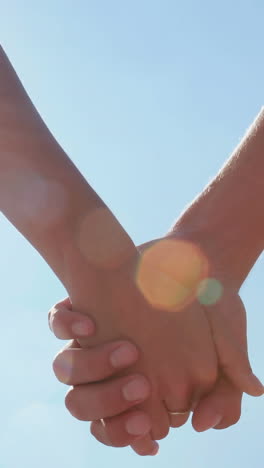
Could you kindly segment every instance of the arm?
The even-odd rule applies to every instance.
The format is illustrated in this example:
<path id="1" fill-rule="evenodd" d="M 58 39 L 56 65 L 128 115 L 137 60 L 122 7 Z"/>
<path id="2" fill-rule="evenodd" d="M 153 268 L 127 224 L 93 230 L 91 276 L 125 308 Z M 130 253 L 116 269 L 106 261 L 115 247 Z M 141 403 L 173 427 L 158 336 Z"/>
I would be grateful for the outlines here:
<path id="1" fill-rule="evenodd" d="M 168 234 L 168 237 L 186 239 L 198 246 L 206 255 L 209 261 L 209 269 L 208 276 L 219 281 L 222 288 L 221 295 L 210 304 L 204 305 L 214 338 L 221 372 L 221 377 L 213 392 L 201 400 L 194 411 L 193 424 L 196 428 L 206 426 L 206 418 L 211 419 L 215 413 L 224 415 L 221 423 L 216 427 L 221 429 L 237 422 L 240 416 L 241 398 L 242 394 L 236 387 L 236 381 L 254 381 L 262 394 L 264 388 L 252 374 L 248 359 L 246 327 L 246 312 L 238 293 L 241 286 L 264 248 L 264 219 L 263 212 L 264 190 L 264 110 L 262 110 L 242 140 L 220 172 L 182 214 Z"/>
<path id="2" fill-rule="evenodd" d="M 195 237 L 196 241 L 217 264 L 218 269 L 225 272 L 227 281 L 235 287 L 239 289 L 264 247 L 264 213 L 263 209 L 264 195 L 264 112 L 263 109 L 223 168 L 214 179 L 193 202 L 176 223 L 169 235 L 173 235 L 178 230 L 182 231 L 186 237 L 191 239 Z"/>
<path id="3" fill-rule="evenodd" d="M 88 314 L 99 324 L 96 338 L 82 341 L 83 345 L 101 343 L 114 338 L 124 338 L 130 334 L 130 322 L 134 323 L 134 329 L 138 328 L 137 319 L 134 315 L 134 310 L 147 308 L 134 283 L 134 267 L 138 252 L 131 240 L 107 207 L 87 183 L 57 143 L 41 119 L 22 86 L 3 50 L 0 49 L 0 208 L 5 215 L 42 255 L 65 286 L 71 298 L 74 308 L 83 313 Z M 123 383 L 129 383 L 129 387 L 124 389 L 123 408 L 127 408 L 127 402 L 140 403 L 149 391 L 149 382 L 137 371 L 131 387 L 129 377 L 124 376 Z M 155 416 L 157 434 L 165 434 L 168 430 L 167 414 L 161 402 Z M 155 414 L 155 410 L 149 413 Z"/>
<path id="4" fill-rule="evenodd" d="M 152 391 L 149 399 L 143 406 L 151 417 L 153 439 L 166 437 L 169 427 L 169 420 L 165 402 L 165 388 L 168 394 L 173 395 L 175 384 L 171 377 L 176 379 L 177 359 L 182 354 L 181 349 L 174 349 L 175 336 L 172 330 L 181 328 L 175 322 L 174 316 L 166 311 L 155 308 L 144 299 L 135 282 L 135 262 L 138 258 L 137 249 L 111 213 L 83 178 L 56 142 L 37 113 L 21 85 L 4 52 L 0 49 L 0 128 L 1 186 L 0 195 L 2 211 L 8 218 L 37 249 L 53 269 L 66 288 L 71 298 L 74 309 L 90 315 L 99 325 L 96 338 L 81 341 L 82 346 L 103 343 L 112 339 L 131 338 L 145 354 L 133 369 L 140 379 L 123 388 L 124 399 L 140 404 L 150 386 L 142 374 L 148 376 Z M 194 325 L 184 331 L 194 343 L 196 361 L 207 360 L 203 367 L 204 376 L 197 376 L 195 361 L 190 350 L 182 367 L 182 380 L 189 372 L 188 388 L 179 405 L 184 408 L 189 402 L 190 387 L 199 385 L 205 392 L 214 384 L 217 369 L 215 353 L 209 328 L 202 310 L 194 314 L 194 308 L 189 308 L 185 315 L 178 316 L 181 323 L 193 316 Z M 196 322 L 200 315 L 201 333 L 196 337 Z M 67 397 L 67 403 L 70 407 L 75 393 L 71 390 Z M 153 325 L 146 335 L 150 317 Z M 175 405 L 169 397 L 168 408 Z M 193 362 L 193 369 L 189 366 L 188 361 Z M 165 370 L 164 362 L 170 361 Z M 162 337 L 157 341 L 157 332 Z M 160 381 L 169 382 L 163 385 Z"/>
<path id="5" fill-rule="evenodd" d="M 169 234 L 172 237 L 189 240 L 200 247 L 207 255 L 210 261 L 210 274 L 223 280 L 224 293 L 218 304 L 206 308 L 209 318 L 213 326 L 215 339 L 222 335 L 227 352 L 222 353 L 222 346 L 218 348 L 222 366 L 222 370 L 217 383 L 213 390 L 198 402 L 194 411 L 193 424 L 196 430 L 201 431 L 214 427 L 222 429 L 236 423 L 240 417 L 242 392 L 234 385 L 237 376 L 239 381 L 247 382 L 248 377 L 260 394 L 263 390 L 262 384 L 255 379 L 250 370 L 247 354 L 245 319 L 245 311 L 242 303 L 237 294 L 237 290 L 262 249 L 263 241 L 262 219 L 257 215 L 262 207 L 261 167 L 263 163 L 261 152 L 262 142 L 258 141 L 259 151 L 255 152 L 256 138 L 263 115 L 261 114 L 257 127 L 253 127 L 252 132 L 236 151 L 222 171 L 192 204 L 180 218 Z M 100 441 L 107 444 L 109 440 L 115 446 L 133 442 L 127 435 L 124 419 L 108 418 L 103 428 L 97 420 L 92 425 L 92 432 Z M 185 422 L 180 415 L 170 423 L 177 428 Z M 81 354 L 78 354 L 79 363 L 83 370 L 80 375 L 84 375 L 87 364 L 84 357 L 81 364 Z M 248 208 L 248 214 L 252 227 L 248 230 L 248 221 L 244 217 L 244 210 L 245 204 Z M 256 177 L 260 180 L 257 186 L 258 195 L 257 204 L 255 200 L 255 194 L 251 189 L 255 187 Z M 87 398 L 82 412 L 89 411 L 89 399 Z M 232 340 L 233 349 L 227 341 L 229 336 Z M 77 391 L 75 395 L 76 405 L 79 401 Z M 229 371 L 230 379 L 223 371 Z M 69 331 L 68 337 L 76 336 Z M 231 289 L 231 294 L 226 293 L 227 289 Z M 238 214 L 236 218 L 234 224 L 234 213 Z M 59 316 L 63 323 L 63 313 Z M 225 333 L 229 328 L 230 336 Z M 245 191 L 245 183 L 249 192 Z M 89 384 L 87 390 L 87 397 L 89 393 Z M 91 367 L 96 363 L 90 362 Z M 235 351 L 240 350 L 240 355 Z M 239 371 L 239 376 L 234 370 Z M 221 320 L 215 321 L 216 317 Z M 243 181 L 241 186 L 241 177 Z"/>
<path id="6" fill-rule="evenodd" d="M 96 255 L 100 251 L 100 267 L 109 268 L 118 266 L 126 256 L 136 252 L 132 242 L 110 211 L 89 185 L 50 133 L 28 97 L 2 48 L 0 47 L 0 204 L 1 210 L 23 235 L 31 242 L 47 261 L 68 289 L 69 281 L 66 264 L 68 252 L 85 250 L 85 258 L 93 269 Z"/>
<path id="7" fill-rule="evenodd" d="M 133 280 L 133 267 L 130 260 L 137 252 L 132 242 L 109 211 L 80 175 L 47 130 L 26 96 L 3 52 L 1 57 L 3 73 L 1 86 L 4 112 L 1 117 L 1 152 L 3 156 L 2 197 L 2 209 L 5 214 L 42 254 L 63 282 L 72 299 L 73 307 L 86 314 L 89 308 L 99 321 L 100 329 L 95 342 L 121 337 L 131 337 L 144 351 L 144 356 L 136 370 L 147 374 L 151 381 L 153 392 L 145 407 L 152 417 L 154 438 L 163 438 L 169 428 L 167 411 L 162 402 L 166 400 L 168 410 L 188 408 L 189 394 L 197 386 L 205 393 L 214 386 L 217 366 L 212 339 L 203 309 L 197 304 L 187 307 L 184 314 L 173 314 L 151 307 L 139 293 Z M 189 384 L 184 395 L 178 395 L 179 368 L 183 382 L 187 375 Z M 187 343 L 191 343 L 184 363 L 181 358 Z M 11 197 L 10 185 L 15 187 L 15 196 Z M 151 318 L 152 324 L 149 334 L 145 333 Z M 260 393 L 253 384 L 248 391 Z M 154 269 L 153 281 L 160 272 Z M 161 399 L 160 382 L 164 382 Z M 203 375 L 196 373 L 200 367 Z M 68 402 L 72 397 L 72 391 L 68 396 Z M 54 199 L 58 202 L 55 208 Z M 164 361 L 168 364 L 165 370 Z M 197 335 L 198 324 L 200 330 Z"/>

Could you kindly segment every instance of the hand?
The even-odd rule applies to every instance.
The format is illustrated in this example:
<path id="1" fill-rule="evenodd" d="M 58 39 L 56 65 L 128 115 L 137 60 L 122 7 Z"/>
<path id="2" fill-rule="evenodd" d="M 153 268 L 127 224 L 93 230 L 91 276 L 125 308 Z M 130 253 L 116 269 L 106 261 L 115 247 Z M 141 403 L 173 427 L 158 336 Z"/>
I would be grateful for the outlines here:
<path id="1" fill-rule="evenodd" d="M 90 276 L 86 276 L 83 270 L 80 277 L 87 277 L 81 296 L 79 287 L 78 297 L 72 297 L 73 307 L 81 312 L 95 309 L 104 312 L 104 320 L 99 321 L 98 339 L 86 341 L 89 346 L 118 338 L 129 338 L 142 352 L 137 365 L 132 368 L 133 372 L 146 375 L 151 384 L 151 396 L 139 408 L 144 409 L 152 417 L 152 439 L 160 439 L 167 435 L 170 423 L 168 411 L 185 411 L 190 409 L 193 401 L 208 393 L 214 386 L 217 376 L 217 360 L 213 341 L 204 309 L 194 297 L 185 297 L 196 290 L 196 283 L 203 269 L 203 264 L 196 265 L 195 273 L 185 268 L 189 261 L 183 254 L 181 245 L 180 250 L 167 252 L 167 242 L 165 242 L 165 251 L 160 259 L 160 249 L 156 258 L 140 258 L 141 266 L 133 270 L 132 263 L 128 263 L 118 270 L 107 272 L 100 271 L 94 281 L 90 282 Z M 69 260 L 72 277 L 70 281 L 74 290 L 75 270 L 80 272 L 79 259 L 73 256 Z M 169 260 L 169 269 L 176 266 L 176 279 L 170 271 L 166 272 L 166 264 L 159 265 L 165 257 L 165 263 Z M 184 304 L 177 305 L 178 298 L 184 299 Z M 162 297 L 157 297 L 157 293 L 165 296 L 165 303 Z M 154 301 L 147 295 L 154 293 Z M 132 279 L 136 272 L 136 282 Z M 148 289 L 144 290 L 144 280 Z M 174 290 L 168 290 L 172 285 Z"/>
<path id="2" fill-rule="evenodd" d="M 201 400 L 194 413 L 193 423 L 197 430 L 202 430 L 212 426 L 217 419 L 221 419 L 223 420 L 215 427 L 220 428 L 226 427 L 239 419 L 241 399 L 242 393 L 236 389 L 227 378 L 222 376 L 219 380 L 215 390 L 207 397 Z M 235 333 L 237 329 L 235 325 L 239 325 L 239 315 L 241 320 L 240 325 L 242 325 L 239 333 L 236 338 L 236 343 L 241 342 L 241 349 L 238 351 L 246 356 L 246 340 L 243 336 L 243 331 L 245 337 L 244 317 L 243 319 L 244 313 L 242 304 L 235 293 L 233 297 L 233 305 L 232 302 L 232 295 L 229 294 L 229 296 L 225 295 L 226 299 L 226 310 L 230 310 L 230 305 L 232 304 L 232 310 L 237 310 L 237 312 L 234 316 L 233 324 Z M 100 433 L 98 433 L 99 429 L 98 423 L 94 423 L 93 426 L 94 433 L 100 438 L 105 438 L 100 429 Z M 238 369 L 243 367 L 244 363 L 244 368 L 247 371 L 248 361 L 244 361 Z M 109 420 L 106 427 L 105 425 L 104 431 L 111 427 L 111 421 Z M 232 361 L 231 366 L 227 358 L 226 364 L 230 367 L 231 375 L 232 377 Z M 225 310 L 222 299 L 222 308 L 219 310 Z M 216 316 L 221 315 L 218 310 Z M 228 354 L 230 346 L 226 348 Z M 237 375 L 239 381 L 242 377 Z M 181 418 L 183 421 L 183 417 L 178 416 L 177 419 Z M 226 314 L 228 318 L 230 322 L 230 316 Z M 234 358 L 234 353 L 230 355 Z M 176 425 L 180 425 L 177 420 Z M 236 308 L 233 307 L 237 304 Z M 214 411 L 211 410 L 215 407 Z M 211 312 L 213 309 L 211 306 Z"/>
<path id="3" fill-rule="evenodd" d="M 192 422 L 194 428 L 198 431 L 203 431 L 213 427 L 217 429 L 222 429 L 234 424 L 239 420 L 241 411 L 242 390 L 254 396 L 259 396 L 263 394 L 263 386 L 253 373 L 248 359 L 246 329 L 246 314 L 244 306 L 239 295 L 239 288 L 242 283 L 241 278 L 235 278 L 223 265 L 222 257 L 226 257 L 225 250 L 214 248 L 214 241 L 199 237 L 199 232 L 195 231 L 190 235 L 190 231 L 178 228 L 173 234 L 172 238 L 176 240 L 185 241 L 188 231 L 188 241 L 194 245 L 202 248 L 208 260 L 208 273 L 207 290 L 200 294 L 199 298 L 204 305 L 204 309 L 210 324 L 216 347 L 219 364 L 219 377 L 213 390 L 196 402 Z M 100 428 L 100 422 L 92 423 L 92 429 L 100 441 L 104 442 L 104 435 L 111 433 L 109 420 L 108 427 Z M 137 450 L 140 446 L 138 440 L 132 447 Z M 180 425 L 185 421 L 177 421 L 175 427 Z"/>
<path id="4" fill-rule="evenodd" d="M 78 338 L 93 336 L 96 332 L 94 323 L 89 317 L 72 310 L 69 297 L 54 306 L 49 312 L 49 327 L 58 339 L 73 339 L 57 355 L 54 360 L 53 367 L 56 377 L 62 382 L 75 387 L 71 394 L 71 405 L 69 409 L 79 404 L 81 395 L 83 400 L 82 405 L 83 413 L 81 419 L 92 420 L 98 420 L 109 417 L 112 413 L 120 415 L 113 418 L 115 426 L 108 440 L 108 444 L 119 446 L 125 446 L 133 444 L 138 437 L 147 434 L 151 429 L 151 421 L 147 414 L 131 407 L 134 404 L 123 399 L 121 389 L 123 380 L 117 377 L 111 380 L 111 387 L 106 379 L 116 376 L 121 369 L 128 367 L 137 361 L 139 353 L 136 347 L 131 343 L 123 341 L 118 341 L 88 349 L 82 349 L 77 341 Z M 150 440 L 144 448 L 145 454 L 152 455 L 157 452 L 157 444 Z M 137 376 L 130 375 L 131 379 Z"/>
<path id="5" fill-rule="evenodd" d="M 108 384 L 102 382 L 96 393 L 96 401 L 90 396 L 93 392 L 92 385 L 82 385 L 115 375 L 119 369 L 111 365 L 111 351 L 117 348 L 120 343 L 112 343 L 98 347 L 94 350 L 80 349 L 76 340 L 67 345 L 56 357 L 54 363 L 54 370 L 59 380 L 75 386 L 75 391 L 73 395 L 72 404 L 78 404 L 79 399 L 78 384 L 81 384 L 85 392 L 85 398 L 83 404 L 83 411 L 88 420 L 97 419 L 92 425 L 92 431 L 98 440 L 106 444 L 120 447 L 135 443 L 137 436 L 128 433 L 127 426 L 139 435 L 148 432 L 150 428 L 150 422 L 147 415 L 134 409 L 119 416 L 106 419 L 105 426 L 98 418 L 105 418 L 109 412 L 108 408 L 116 408 L 119 415 L 123 408 L 123 402 L 116 400 L 120 395 L 120 387 L 118 379 L 112 380 L 115 385 L 115 390 L 111 396 L 116 398 L 114 402 L 109 398 L 108 390 L 102 388 Z M 240 413 L 241 393 L 226 379 L 220 378 L 216 387 L 210 394 L 200 402 L 198 415 L 204 428 L 206 424 L 210 426 L 215 415 L 222 415 L 222 422 L 218 426 L 222 428 L 234 423 L 239 419 Z M 95 333 L 95 326 L 87 317 L 77 312 L 71 312 L 71 302 L 67 299 L 53 306 L 49 314 L 49 326 L 57 337 L 63 339 L 77 338 Z M 132 344 L 124 343 L 121 356 L 122 365 L 131 365 L 138 356 L 138 352 Z M 156 443 L 150 443 L 142 447 L 141 441 L 140 454 L 149 455 L 156 453 Z M 189 416 L 176 416 L 173 423 L 177 427 L 184 423 Z M 65 374 L 65 365 L 68 372 Z"/>
<path id="6" fill-rule="evenodd" d="M 98 425 L 94 424 L 94 436 L 107 445 L 120 446 L 133 445 L 137 439 L 136 451 L 141 455 L 156 455 L 159 446 L 148 437 L 143 441 L 138 439 L 151 430 L 151 422 L 145 413 L 136 409 L 124 412 L 125 408 L 120 389 L 121 383 L 119 378 L 111 379 L 111 387 L 105 382 L 93 384 L 99 380 L 104 380 L 118 373 L 121 368 L 134 363 L 139 354 L 136 348 L 130 342 L 115 342 L 89 349 L 80 348 L 76 339 L 80 337 L 93 335 L 95 331 L 95 326 L 89 318 L 77 312 L 72 312 L 70 300 L 66 299 L 53 307 L 49 313 L 49 326 L 56 336 L 61 339 L 75 338 L 56 357 L 54 361 L 54 371 L 58 379 L 64 383 L 74 385 L 69 410 L 75 412 L 74 408 L 82 402 L 82 414 L 81 419 L 90 420 L 98 420 Z M 116 350 L 121 351 L 121 361 L 118 365 L 116 358 L 112 364 L 111 353 Z M 181 424 L 188 419 L 188 415 L 176 417 Z M 98 418 L 104 418 L 108 434 L 105 433 L 104 425 Z M 113 417 L 106 417 L 115 413 L 120 415 Z M 127 409 L 132 405 L 126 401 Z"/>

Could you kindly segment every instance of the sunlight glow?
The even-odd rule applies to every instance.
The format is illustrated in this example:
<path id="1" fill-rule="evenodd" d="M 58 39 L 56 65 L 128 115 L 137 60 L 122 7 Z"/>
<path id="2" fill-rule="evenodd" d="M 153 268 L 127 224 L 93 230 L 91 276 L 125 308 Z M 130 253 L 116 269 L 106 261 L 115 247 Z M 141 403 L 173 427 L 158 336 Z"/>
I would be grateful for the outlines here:
<path id="1" fill-rule="evenodd" d="M 27 168 L 16 173 L 13 171 L 3 171 L 0 177 L 1 189 L 0 187 L 1 203 L 9 218 L 14 220 L 21 225 L 28 223 L 34 223 L 35 228 L 44 229 L 49 228 L 59 221 L 63 216 L 67 207 L 67 195 L 62 185 L 58 182 L 54 180 L 41 177 L 33 171 Z"/>
<path id="2" fill-rule="evenodd" d="M 192 243 L 182 240 L 172 239 L 162 239 L 154 244 L 143 253 L 138 267 L 136 279 L 137 284 L 141 292 L 151 305 L 173 311 L 179 310 L 186 305 L 196 299 L 197 287 L 208 274 L 208 263 L 207 259 L 201 250 Z"/>
<path id="3" fill-rule="evenodd" d="M 223 292 L 223 287 L 221 283 L 217 280 L 214 278 L 207 278 L 203 280 L 202 280 L 199 285 L 197 289 L 197 297 L 199 302 L 203 305 L 213 305 L 217 303 L 222 296 Z"/>

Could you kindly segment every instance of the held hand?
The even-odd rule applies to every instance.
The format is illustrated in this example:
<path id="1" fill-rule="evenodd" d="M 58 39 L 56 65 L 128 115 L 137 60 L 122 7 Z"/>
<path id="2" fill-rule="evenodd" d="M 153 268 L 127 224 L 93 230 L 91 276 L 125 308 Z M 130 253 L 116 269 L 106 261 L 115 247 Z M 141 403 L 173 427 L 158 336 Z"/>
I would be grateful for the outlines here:
<path id="1" fill-rule="evenodd" d="M 108 417 L 109 421 L 113 422 L 109 428 L 109 437 L 102 434 L 105 444 L 119 447 L 131 445 L 139 437 L 149 433 L 151 429 L 151 421 L 147 414 L 135 408 L 135 403 L 125 400 L 122 395 L 124 380 L 118 377 L 120 370 L 130 366 L 135 363 L 139 355 L 137 348 L 130 342 L 122 341 L 110 342 L 106 344 L 89 349 L 82 349 L 76 340 L 79 338 L 93 336 L 96 331 L 93 321 L 86 316 L 75 311 L 73 313 L 69 297 L 53 306 L 49 313 L 49 327 L 58 339 L 73 339 L 57 355 L 54 360 L 53 367 L 56 376 L 60 381 L 73 387 L 66 397 L 66 405 L 69 411 L 75 416 L 79 411 L 79 420 L 99 420 L 99 433 L 101 425 L 101 420 Z M 149 438 L 144 447 L 144 455 L 154 455 L 157 450 L 157 444 Z M 135 378 L 144 385 L 144 391 L 146 391 L 148 383 L 143 377 L 131 374 L 129 381 Z M 106 380 L 112 376 L 111 385 Z M 95 437 L 98 433 L 98 429 L 95 429 Z M 141 395 L 141 401 L 145 400 L 143 395 Z M 113 414 L 120 415 L 109 418 Z M 145 397 L 149 396 L 150 388 Z"/>
<path id="2" fill-rule="evenodd" d="M 242 390 L 253 396 L 261 396 L 263 392 L 263 386 L 259 380 L 253 373 L 248 359 L 246 329 L 246 314 L 244 306 L 238 293 L 239 288 L 232 284 L 239 284 L 239 281 L 230 282 L 230 276 L 222 266 L 221 257 L 221 251 L 215 251 L 213 256 L 212 248 L 208 260 L 209 265 L 208 272 L 209 281 L 205 281 L 206 287 L 199 298 L 203 304 L 206 315 L 210 324 L 216 348 L 219 364 L 219 376 L 215 387 L 203 397 L 197 399 L 192 420 L 193 426 L 197 431 L 203 431 L 213 427 L 217 429 L 222 429 L 236 423 L 240 417 L 241 410 Z M 91 427 L 94 433 L 98 428 L 99 440 L 103 441 L 103 436 L 100 439 L 99 422 L 94 422 Z M 201 246 L 201 239 L 195 234 L 191 240 L 194 245 Z M 182 240 L 185 236 L 178 230 L 175 238 Z M 177 415 L 178 421 L 171 426 L 178 427 L 182 423 Z M 132 445 L 136 451 L 140 446 L 138 441 Z M 104 432 L 107 433 L 107 427 Z"/>
<path id="3" fill-rule="evenodd" d="M 169 412 L 184 412 L 189 411 L 193 401 L 208 393 L 214 387 L 217 376 L 217 359 L 209 325 L 203 308 L 195 299 L 185 302 L 186 291 L 193 290 L 192 279 L 184 269 L 184 278 L 171 279 L 170 271 L 166 271 L 166 265 L 160 265 L 160 250 L 157 255 L 152 259 L 139 258 L 143 263 L 137 266 L 137 270 L 130 262 L 114 272 L 100 271 L 92 285 L 83 270 L 81 276 L 87 278 L 83 292 L 76 297 L 72 297 L 73 307 L 81 311 L 96 309 L 104 313 L 104 320 L 99 321 L 97 340 L 89 339 L 80 343 L 90 346 L 118 338 L 129 338 L 142 351 L 138 363 L 129 371 L 145 375 L 151 384 L 151 396 L 137 408 L 144 409 L 152 419 L 152 430 L 151 435 L 154 440 L 167 436 L 170 424 Z M 70 261 L 72 275 L 71 282 L 74 287 L 75 275 L 75 268 L 81 269 L 77 259 L 73 256 Z M 165 263 L 169 260 L 169 270 L 175 263 L 175 253 L 171 259 L 171 252 L 164 252 Z M 176 251 L 177 264 L 182 263 L 183 255 L 182 251 Z M 184 299 L 184 305 L 178 309 L 177 298 Z M 154 301 L 148 296 L 154 293 Z M 198 265 L 198 274 L 200 274 L 200 265 Z M 128 374 L 122 372 L 123 377 Z"/>
<path id="4" fill-rule="evenodd" d="M 99 325 L 96 339 L 81 340 L 80 345 L 89 347 L 116 339 L 130 339 L 142 352 L 139 359 L 132 372 L 146 375 L 151 385 L 151 396 L 139 408 L 144 409 L 152 419 L 152 438 L 157 439 L 165 437 L 168 432 L 170 421 L 168 413 L 189 411 L 194 403 L 210 392 L 216 383 L 218 371 L 218 362 L 204 304 L 199 302 L 197 292 L 201 282 L 206 279 L 207 262 L 200 253 L 198 248 L 185 240 L 176 238 L 170 240 L 166 238 L 155 242 L 140 255 L 135 254 L 136 265 L 130 255 L 118 268 L 105 269 L 91 264 L 91 247 L 88 253 L 89 262 L 85 261 L 83 253 L 68 248 L 65 264 L 65 280 L 69 290 L 74 308 L 84 313 L 90 312 L 96 316 Z M 240 378 L 239 388 L 255 395 L 260 391 L 250 374 L 249 379 Z M 235 372 L 236 376 L 245 374 L 245 370 L 240 367 L 239 372 Z M 79 277 L 84 279 L 80 285 Z M 92 261 L 99 261 L 95 256 Z M 128 375 L 122 371 L 123 376 Z"/>
<path id="5" fill-rule="evenodd" d="M 241 301 L 236 291 L 232 293 L 228 292 L 223 295 L 217 306 L 206 307 L 206 312 L 210 314 L 209 319 L 214 327 L 222 365 L 226 373 L 230 375 L 232 380 L 238 379 L 237 385 L 244 385 L 248 390 L 254 394 L 261 394 L 261 385 L 254 377 L 250 369 L 247 353 L 245 317 L 245 312 Z M 212 392 L 200 400 L 195 409 L 193 419 L 193 424 L 196 430 L 201 431 L 214 426 L 217 428 L 223 428 L 235 423 L 240 418 L 240 412 L 242 392 L 222 373 L 219 378 L 217 384 Z M 103 426 L 100 421 L 92 423 L 92 432 L 98 439 L 104 443 L 109 443 L 109 439 L 114 446 L 123 445 L 125 440 L 123 436 L 125 432 L 122 422 L 115 418 L 108 418 Z M 177 427 L 186 422 L 187 416 L 173 416 L 172 426 Z M 142 447 L 145 440 L 134 443 L 133 447 L 138 453 L 142 454 Z M 219 323 L 218 330 L 215 322 L 217 319 Z M 231 309 L 233 314 L 228 314 Z M 248 378 L 243 377 L 248 374 Z M 221 348 L 221 339 L 223 348 Z M 226 287 L 225 291 L 229 291 Z M 230 356 L 227 354 L 231 352 Z"/>
<path id="6" fill-rule="evenodd" d="M 120 388 L 121 384 L 119 377 L 111 378 L 113 391 L 109 391 L 109 385 L 105 382 L 97 382 L 117 375 L 119 370 L 134 363 L 139 354 L 135 346 L 128 342 L 114 342 L 88 349 L 81 349 L 76 339 L 85 335 L 92 336 L 95 332 L 95 327 L 92 321 L 85 315 L 72 311 L 70 300 L 68 298 L 54 306 L 49 313 L 49 326 L 57 338 L 63 339 L 76 338 L 62 349 L 55 358 L 53 368 L 58 380 L 69 385 L 73 385 L 74 389 L 71 393 L 71 399 L 69 403 L 66 396 L 66 406 L 74 416 L 78 410 L 80 420 L 95 420 L 91 427 L 92 434 L 101 442 L 107 445 L 122 447 L 135 444 L 134 450 L 141 455 L 156 455 L 159 445 L 148 436 L 141 437 L 150 432 L 151 424 L 147 414 L 137 409 L 130 408 L 131 404 L 127 404 L 127 411 L 125 411 L 124 404 Z M 189 414 L 177 417 L 179 426 L 187 421 Z M 118 416 L 106 417 L 115 412 Z M 176 416 L 170 421 L 176 423 Z M 103 424 L 99 418 L 104 418 Z M 76 333 L 76 329 L 80 334 Z"/>
<path id="7" fill-rule="evenodd" d="M 121 414 L 122 403 L 119 402 L 118 415 L 107 419 L 106 416 L 114 403 L 109 399 L 108 391 L 103 389 L 104 383 L 97 387 L 97 397 L 96 414 L 90 397 L 93 383 L 99 378 L 105 379 L 110 375 L 114 376 L 119 369 L 111 364 L 111 352 L 119 343 L 110 343 L 94 350 L 81 349 L 75 340 L 64 348 L 56 357 L 54 363 L 54 370 L 59 380 L 74 386 L 76 391 L 72 394 L 72 407 L 79 405 L 78 384 L 82 384 L 85 392 L 85 397 L 82 401 L 82 419 L 90 420 L 94 418 L 91 428 L 93 435 L 101 442 L 107 445 L 121 447 L 133 444 L 135 451 L 142 455 L 150 455 L 156 452 L 156 447 L 155 443 L 146 438 L 136 441 L 139 435 L 148 432 L 150 428 L 150 422 L 147 415 L 135 409 L 131 409 Z M 239 418 L 242 393 L 235 388 L 226 378 L 220 377 L 215 389 L 199 403 L 194 413 L 193 422 L 196 430 L 205 430 L 213 426 L 215 421 L 221 414 L 221 422 L 216 428 L 223 428 L 235 423 Z M 88 317 L 71 311 L 71 302 L 67 299 L 53 306 L 49 314 L 49 324 L 57 337 L 63 339 L 80 337 L 75 331 L 77 323 L 80 331 L 80 336 L 89 335 L 95 332 L 95 327 L 91 322 L 87 328 Z M 124 343 L 124 348 L 118 348 L 121 352 L 121 362 L 125 365 L 131 365 L 139 354 L 136 349 L 131 343 Z M 188 415 L 174 416 L 171 422 L 172 427 L 179 427 L 187 421 Z M 120 395 L 118 379 L 115 379 L 115 395 Z M 128 428 L 132 429 L 135 435 L 129 434 Z M 105 418 L 104 424 L 98 418 Z M 115 400 L 114 406 L 118 405 Z"/>

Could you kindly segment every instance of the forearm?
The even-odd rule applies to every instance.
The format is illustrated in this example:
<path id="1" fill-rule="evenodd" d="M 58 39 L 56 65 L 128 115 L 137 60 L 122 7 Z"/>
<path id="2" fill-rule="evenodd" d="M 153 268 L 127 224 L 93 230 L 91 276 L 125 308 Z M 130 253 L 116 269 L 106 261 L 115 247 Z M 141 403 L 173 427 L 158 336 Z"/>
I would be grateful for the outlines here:
<path id="1" fill-rule="evenodd" d="M 230 158 L 217 176 L 194 201 L 176 223 L 170 235 L 178 230 L 183 231 L 185 237 L 191 240 L 195 238 L 210 259 L 216 252 L 219 257 L 219 263 L 218 267 L 230 275 L 230 280 L 239 288 L 264 247 L 264 215 L 263 211 L 264 195 L 264 114 L 263 109 L 260 114 Z"/>
<path id="2" fill-rule="evenodd" d="M 91 267 L 101 251 L 101 266 L 108 266 L 118 261 L 125 250 L 134 247 L 127 235 L 99 197 L 88 184 L 55 140 L 43 122 L 26 93 L 2 49 L 0 47 L 0 208 L 6 216 L 42 255 L 68 288 L 67 259 L 78 254 L 84 265 L 91 263 Z M 109 229 L 113 236 L 109 235 Z"/>

